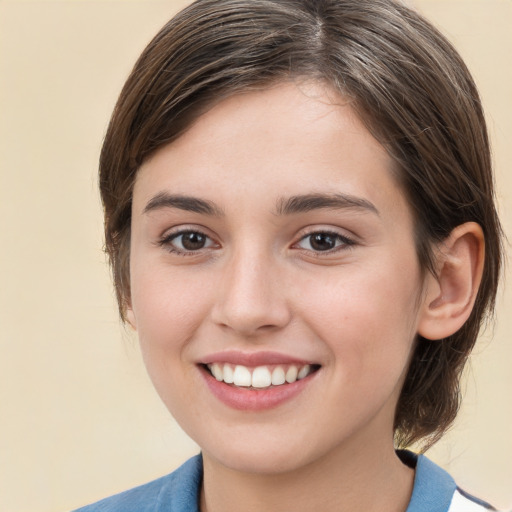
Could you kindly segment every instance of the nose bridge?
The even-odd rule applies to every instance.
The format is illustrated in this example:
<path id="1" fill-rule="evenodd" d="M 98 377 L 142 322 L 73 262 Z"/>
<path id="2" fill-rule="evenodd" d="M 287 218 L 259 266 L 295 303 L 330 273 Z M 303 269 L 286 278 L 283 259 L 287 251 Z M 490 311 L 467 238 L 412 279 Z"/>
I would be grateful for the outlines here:
<path id="1" fill-rule="evenodd" d="M 270 251 L 251 241 L 241 243 L 233 251 L 231 257 L 226 260 L 215 308 L 214 320 L 218 323 L 244 334 L 255 334 L 263 330 L 282 327 L 289 321 L 290 314 L 287 302 L 285 287 L 281 286 L 282 277 L 280 277 L 279 266 L 276 256 Z"/>

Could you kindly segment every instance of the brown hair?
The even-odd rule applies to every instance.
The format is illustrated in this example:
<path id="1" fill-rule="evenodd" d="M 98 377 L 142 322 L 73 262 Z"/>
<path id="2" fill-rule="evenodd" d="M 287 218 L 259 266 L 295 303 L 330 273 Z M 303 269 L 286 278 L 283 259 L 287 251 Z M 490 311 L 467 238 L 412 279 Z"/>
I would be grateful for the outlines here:
<path id="1" fill-rule="evenodd" d="M 422 440 L 425 447 L 435 442 L 453 422 L 460 404 L 459 379 L 486 314 L 493 310 L 501 263 L 501 229 L 495 208 L 489 142 L 478 92 L 467 68 L 454 48 L 433 26 L 414 11 L 393 0 L 198 0 L 169 21 L 144 50 L 121 92 L 106 135 L 100 158 L 100 185 L 105 214 L 106 249 L 109 255 L 122 319 L 130 301 L 129 252 L 132 188 L 138 168 L 152 152 L 180 136 L 208 107 L 229 95 L 295 78 L 307 77 L 324 81 L 352 102 L 360 117 L 397 163 L 398 175 L 414 214 L 417 253 L 423 271 L 433 271 L 433 246 L 447 237 L 454 227 L 470 220 L 479 223 L 485 234 L 486 259 L 483 278 L 471 316 L 459 332 L 438 342 L 419 337 L 395 414 L 396 443 L 401 447 Z"/>

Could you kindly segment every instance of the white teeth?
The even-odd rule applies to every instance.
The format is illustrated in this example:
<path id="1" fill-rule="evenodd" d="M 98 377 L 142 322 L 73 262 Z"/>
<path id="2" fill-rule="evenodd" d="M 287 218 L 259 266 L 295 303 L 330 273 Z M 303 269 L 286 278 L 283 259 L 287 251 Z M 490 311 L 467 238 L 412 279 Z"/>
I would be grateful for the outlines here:
<path id="1" fill-rule="evenodd" d="M 296 366 L 290 366 L 287 371 L 285 376 L 286 382 L 291 383 L 295 382 L 297 380 L 298 370 Z"/>
<path id="2" fill-rule="evenodd" d="M 271 380 L 271 384 L 274 385 L 280 385 L 284 384 L 286 380 L 285 377 L 285 373 L 283 368 L 279 366 L 273 370 Z"/>
<path id="3" fill-rule="evenodd" d="M 297 380 L 303 379 L 304 378 L 310 373 L 310 369 L 311 369 L 310 365 L 306 365 L 300 369 L 297 376 Z"/>
<path id="4" fill-rule="evenodd" d="M 214 378 L 218 381 L 222 381 L 227 384 L 231 384 L 242 387 L 251 387 L 260 389 L 267 388 L 271 386 L 279 386 L 286 383 L 290 384 L 306 377 L 312 372 L 312 365 L 306 365 L 299 367 L 295 365 L 291 365 L 287 367 L 277 366 L 272 369 L 266 366 L 261 366 L 251 369 L 242 365 L 238 365 L 234 366 L 228 363 L 214 363 L 207 365 Z"/>
<path id="5" fill-rule="evenodd" d="M 224 380 L 224 375 L 221 367 L 218 363 L 214 363 L 210 368 L 211 372 L 216 379 L 216 380 L 220 381 Z"/>
<path id="6" fill-rule="evenodd" d="M 245 366 L 237 365 L 235 368 L 233 376 L 233 383 L 237 386 L 250 387 L 252 382 L 251 372 Z"/>
<path id="7" fill-rule="evenodd" d="M 233 370 L 231 366 L 227 364 L 225 364 L 223 368 L 223 379 L 225 383 L 229 383 L 230 384 L 234 382 L 234 374 Z"/>
<path id="8" fill-rule="evenodd" d="M 261 388 L 269 387 L 272 383 L 272 377 L 270 372 L 268 368 L 264 366 L 261 366 L 254 369 L 252 376 L 252 387 Z"/>

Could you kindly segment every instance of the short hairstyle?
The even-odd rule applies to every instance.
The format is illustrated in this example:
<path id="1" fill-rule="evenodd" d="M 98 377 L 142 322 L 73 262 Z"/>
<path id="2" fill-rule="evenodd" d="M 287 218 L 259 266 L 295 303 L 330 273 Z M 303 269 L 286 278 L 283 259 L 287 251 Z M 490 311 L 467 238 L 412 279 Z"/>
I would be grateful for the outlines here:
<path id="1" fill-rule="evenodd" d="M 489 141 L 479 94 L 468 70 L 453 46 L 423 16 L 396 0 L 198 0 L 171 19 L 143 51 L 126 82 L 115 107 L 102 148 L 100 160 L 100 186 L 105 218 L 106 250 L 110 259 L 122 319 L 130 302 L 129 254 L 132 192 L 137 170 L 152 153 L 181 136 L 203 112 L 226 97 L 296 79 L 314 79 L 324 82 L 349 101 L 372 134 L 383 145 L 395 163 L 395 171 L 414 216 L 416 250 L 422 272 L 434 272 L 434 249 L 456 226 L 469 221 L 478 222 L 485 234 L 485 261 L 482 280 L 471 316 L 459 331 L 443 340 L 433 341 L 417 336 L 411 361 L 397 405 L 394 428 L 396 446 L 403 447 L 420 441 L 425 449 L 439 439 L 455 419 L 460 403 L 459 380 L 485 317 L 493 311 L 501 264 L 502 232 L 496 211 Z"/>

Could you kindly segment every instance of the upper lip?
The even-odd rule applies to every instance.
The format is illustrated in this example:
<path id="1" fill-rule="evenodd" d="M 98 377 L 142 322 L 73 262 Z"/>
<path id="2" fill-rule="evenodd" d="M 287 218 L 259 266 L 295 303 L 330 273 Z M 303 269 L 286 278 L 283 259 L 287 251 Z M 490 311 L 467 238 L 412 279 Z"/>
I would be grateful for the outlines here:
<path id="1" fill-rule="evenodd" d="M 235 365 L 239 365 L 251 367 L 261 366 L 265 365 L 284 364 L 300 365 L 313 364 L 312 362 L 294 357 L 284 354 L 272 351 L 244 352 L 230 350 L 214 353 L 203 358 L 200 362 L 202 364 L 221 363 L 229 363 Z"/>

